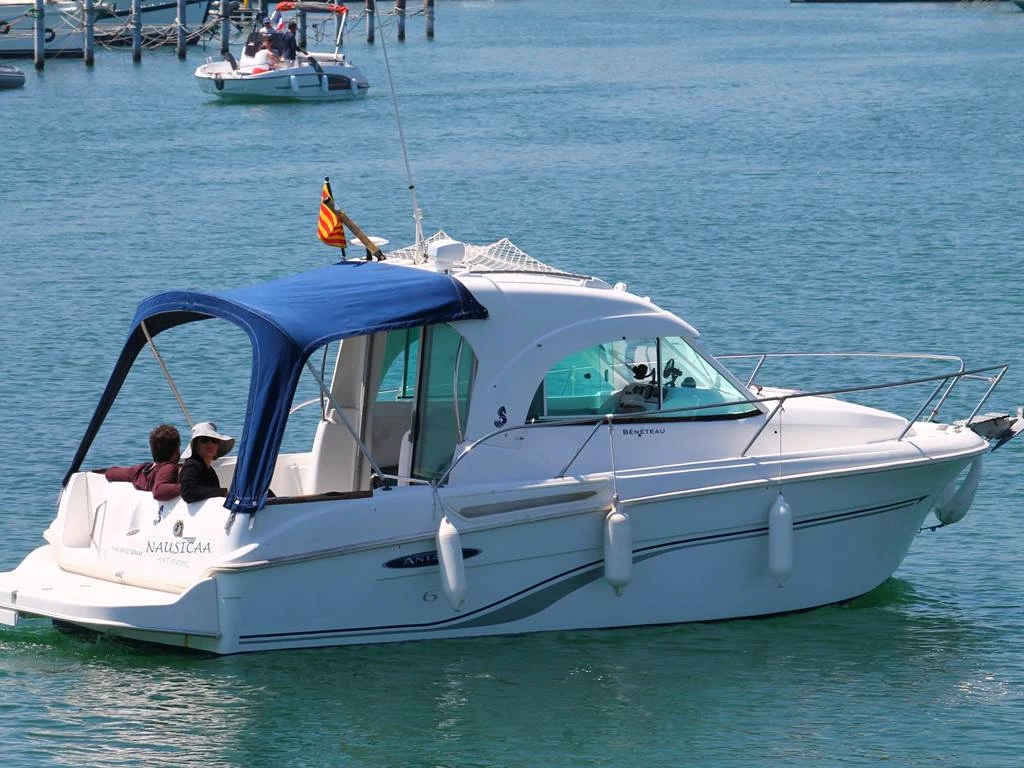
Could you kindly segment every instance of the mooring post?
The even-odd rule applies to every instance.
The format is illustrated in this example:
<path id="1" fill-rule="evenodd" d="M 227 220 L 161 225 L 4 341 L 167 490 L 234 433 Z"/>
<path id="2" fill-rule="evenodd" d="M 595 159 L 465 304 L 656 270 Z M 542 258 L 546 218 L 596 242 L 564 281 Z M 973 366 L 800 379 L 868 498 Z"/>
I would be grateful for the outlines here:
<path id="1" fill-rule="evenodd" d="M 186 19 L 186 15 L 187 11 L 186 0 L 177 0 L 177 12 L 178 16 L 176 53 L 178 58 L 183 61 L 186 57 L 187 36 Z M 222 0 L 222 5 L 224 4 L 224 0 Z"/>
<path id="2" fill-rule="evenodd" d="M 367 27 L 366 30 L 366 42 L 371 44 L 374 43 L 375 37 L 374 25 L 375 21 L 375 0 L 365 0 L 365 15 Z"/>
<path id="3" fill-rule="evenodd" d="M 94 23 L 95 19 L 94 8 L 94 0 L 85 0 L 84 5 L 84 39 L 83 52 L 84 62 L 86 66 L 94 66 Z"/>
<path id="4" fill-rule="evenodd" d="M 259 10 L 261 19 L 269 16 L 269 0 L 259 0 Z"/>
<path id="5" fill-rule="evenodd" d="M 34 9 L 33 13 L 34 21 L 34 65 L 36 70 L 43 70 L 45 58 L 45 16 L 43 0 L 34 0 Z"/>
<path id="6" fill-rule="evenodd" d="M 396 0 L 395 9 L 398 18 L 397 25 L 397 41 L 405 41 L 406 2 L 406 0 Z"/>
<path id="7" fill-rule="evenodd" d="M 132 60 L 135 64 L 141 62 L 142 57 L 141 34 L 141 0 L 131 0 L 132 32 Z"/>
<path id="8" fill-rule="evenodd" d="M 305 10 L 299 10 L 297 15 L 298 19 L 298 47 L 304 50 L 307 48 L 307 18 Z"/>
<path id="9" fill-rule="evenodd" d="M 231 15 L 236 6 L 235 0 L 221 0 L 220 6 L 221 22 L 220 26 L 221 38 L 220 52 L 222 56 L 228 53 L 231 33 Z"/>
<path id="10" fill-rule="evenodd" d="M 426 20 L 426 37 L 432 39 L 434 35 L 435 0 L 424 0 L 424 8 Z"/>

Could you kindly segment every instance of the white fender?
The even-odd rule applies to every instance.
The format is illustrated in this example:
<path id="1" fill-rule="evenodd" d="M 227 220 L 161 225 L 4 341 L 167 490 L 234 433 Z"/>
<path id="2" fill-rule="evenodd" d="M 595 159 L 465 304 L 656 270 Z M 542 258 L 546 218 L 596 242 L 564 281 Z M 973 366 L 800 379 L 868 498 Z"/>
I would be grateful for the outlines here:
<path id="1" fill-rule="evenodd" d="M 632 561 L 632 534 L 630 516 L 619 509 L 618 498 L 613 501 L 612 509 L 605 518 L 604 533 L 604 566 L 605 578 L 614 590 L 616 595 L 620 595 L 631 579 Z"/>
<path id="2" fill-rule="evenodd" d="M 780 587 L 781 587 L 792 571 L 793 563 L 793 517 L 790 507 L 780 491 L 769 512 L 769 569 Z"/>
<path id="3" fill-rule="evenodd" d="M 462 553 L 460 533 L 445 515 L 440 522 L 436 538 L 437 553 L 443 592 L 455 610 L 459 610 L 465 600 L 467 589 L 464 561 Z"/>
<path id="4" fill-rule="evenodd" d="M 933 509 L 936 518 L 944 525 L 949 525 L 958 522 L 965 516 L 973 501 L 981 478 L 982 462 L 982 456 L 978 456 L 972 464 L 964 481 L 957 487 L 955 477 L 936 499 Z"/>
<path id="5" fill-rule="evenodd" d="M 329 89 L 329 83 L 327 75 L 322 75 L 320 79 L 320 86 L 323 93 L 328 93 Z"/>
<path id="6" fill-rule="evenodd" d="M 289 76 L 290 83 L 290 87 L 292 91 L 298 93 L 299 91 L 299 84 L 297 76 L 293 74 Z"/>
<path id="7" fill-rule="evenodd" d="M 356 94 L 358 91 L 358 82 L 354 77 L 350 79 L 350 90 L 352 94 Z"/>

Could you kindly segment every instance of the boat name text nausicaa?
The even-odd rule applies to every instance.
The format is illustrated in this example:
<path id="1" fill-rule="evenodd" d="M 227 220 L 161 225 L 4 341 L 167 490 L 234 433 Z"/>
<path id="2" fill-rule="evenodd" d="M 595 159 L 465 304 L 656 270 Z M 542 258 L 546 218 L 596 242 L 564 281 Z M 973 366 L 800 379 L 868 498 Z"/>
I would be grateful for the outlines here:
<path id="1" fill-rule="evenodd" d="M 155 541 L 151 540 L 147 541 L 147 553 L 152 554 L 211 554 L 211 543 L 208 541 L 197 541 L 193 539 L 185 539 L 178 541 Z"/>

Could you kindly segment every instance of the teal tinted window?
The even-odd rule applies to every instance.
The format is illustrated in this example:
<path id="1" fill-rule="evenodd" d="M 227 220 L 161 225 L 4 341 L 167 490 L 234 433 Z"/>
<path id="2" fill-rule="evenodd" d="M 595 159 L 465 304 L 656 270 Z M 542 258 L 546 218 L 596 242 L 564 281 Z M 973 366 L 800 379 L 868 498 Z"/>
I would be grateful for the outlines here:
<path id="1" fill-rule="evenodd" d="M 377 401 L 411 400 L 415 398 L 417 381 L 421 327 L 392 331 L 387 334 L 384 357 L 384 371 L 377 397 Z"/>
<path id="2" fill-rule="evenodd" d="M 580 416 L 598 416 L 608 414 L 641 414 L 656 418 L 683 417 L 698 418 L 757 413 L 757 409 L 751 404 L 719 405 L 747 399 L 751 396 L 724 376 L 694 348 L 681 337 L 614 340 L 571 354 L 554 365 L 545 376 L 532 401 L 527 420 L 532 421 Z"/>

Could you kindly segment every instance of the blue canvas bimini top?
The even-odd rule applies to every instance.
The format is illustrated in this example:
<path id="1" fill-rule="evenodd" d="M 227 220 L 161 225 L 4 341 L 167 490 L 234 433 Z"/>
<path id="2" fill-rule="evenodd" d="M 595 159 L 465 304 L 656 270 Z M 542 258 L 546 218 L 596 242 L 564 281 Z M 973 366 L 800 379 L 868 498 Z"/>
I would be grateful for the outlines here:
<path id="1" fill-rule="evenodd" d="M 253 347 L 253 362 L 245 421 L 234 475 L 225 506 L 237 512 L 253 512 L 264 503 L 290 407 L 303 365 L 312 352 L 330 341 L 396 329 L 487 317 L 487 311 L 462 284 L 447 275 L 379 262 L 344 262 L 253 286 L 221 291 L 175 291 L 154 295 L 139 303 L 127 339 L 63 483 L 80 468 L 88 450 L 139 352 L 146 343 L 142 322 L 152 337 L 179 324 L 219 317 L 237 325 L 248 334 Z"/>

